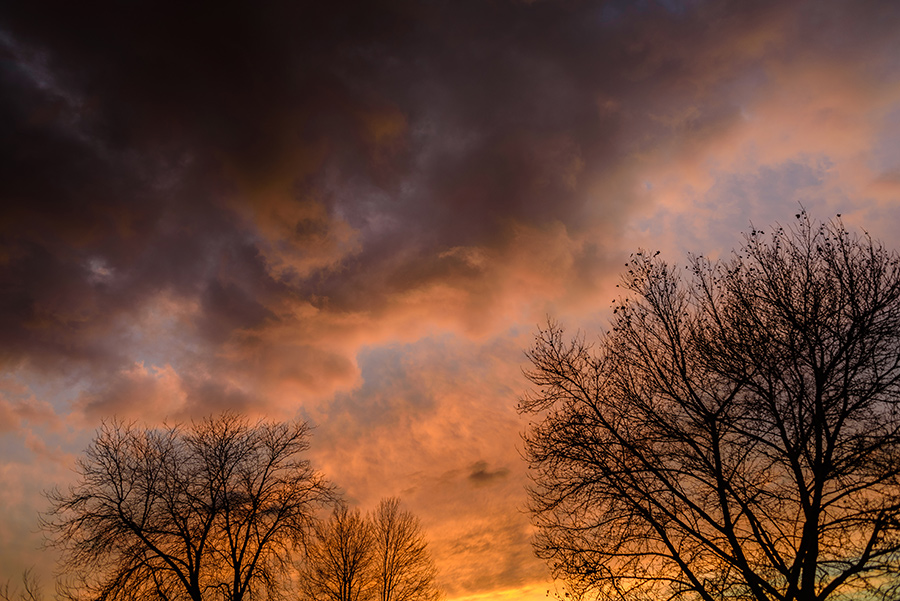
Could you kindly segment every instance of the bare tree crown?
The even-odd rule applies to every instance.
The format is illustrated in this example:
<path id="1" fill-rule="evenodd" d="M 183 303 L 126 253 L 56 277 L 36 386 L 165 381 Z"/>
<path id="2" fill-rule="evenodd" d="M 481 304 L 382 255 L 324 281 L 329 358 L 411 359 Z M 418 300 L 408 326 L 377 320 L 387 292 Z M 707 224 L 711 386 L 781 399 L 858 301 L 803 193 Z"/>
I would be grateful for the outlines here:
<path id="1" fill-rule="evenodd" d="M 44 522 L 53 543 L 62 549 L 65 571 L 78 577 L 76 585 L 80 596 L 107 601 L 146 599 L 199 601 L 212 598 L 237 601 L 278 596 L 280 577 L 291 568 L 291 556 L 303 547 L 317 507 L 334 498 L 330 487 L 302 456 L 308 447 L 308 426 L 304 423 L 252 423 L 232 413 L 187 424 L 152 430 L 116 421 L 104 423 L 78 465 L 79 482 L 66 491 L 49 493 L 53 509 Z"/>
<path id="2" fill-rule="evenodd" d="M 533 478 L 529 504 L 538 532 L 534 547 L 555 573 L 602 599 L 743 599 L 761 601 L 817 601 L 858 598 L 886 599 L 896 595 L 900 562 L 900 266 L 897 255 L 867 237 L 849 233 L 839 220 L 818 226 L 801 213 L 794 228 L 751 232 L 731 258 L 716 263 L 697 256 L 681 271 L 646 253 L 635 254 L 622 283 L 627 294 L 615 305 L 613 325 L 594 348 L 580 336 L 569 342 L 555 323 L 540 331 L 530 352 L 532 392 L 522 399 L 520 410 L 538 417 L 524 437 Z"/>
<path id="3" fill-rule="evenodd" d="M 306 599 L 336 601 L 438 601 L 442 594 L 436 583 L 436 572 L 419 519 L 412 513 L 401 508 L 399 499 L 389 498 L 381 501 L 375 511 L 365 516 L 341 503 L 337 506 L 329 519 L 318 524 L 301 571 L 301 585 Z"/>

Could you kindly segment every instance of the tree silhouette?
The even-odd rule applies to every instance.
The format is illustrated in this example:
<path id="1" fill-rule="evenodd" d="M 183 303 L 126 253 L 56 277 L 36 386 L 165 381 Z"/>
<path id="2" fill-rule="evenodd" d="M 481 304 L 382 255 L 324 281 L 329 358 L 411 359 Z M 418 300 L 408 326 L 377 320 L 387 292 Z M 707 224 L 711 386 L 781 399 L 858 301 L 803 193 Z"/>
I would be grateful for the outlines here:
<path id="1" fill-rule="evenodd" d="M 147 599 L 200 601 L 211 596 L 231 601 L 244 601 L 277 594 L 283 576 L 292 565 L 291 557 L 303 546 L 316 508 L 333 498 L 330 488 L 301 455 L 308 447 L 308 426 L 304 423 L 251 423 L 236 415 L 228 413 L 186 425 L 149 430 L 118 422 L 105 423 L 78 464 L 79 482 L 67 491 L 48 494 L 54 508 L 44 521 L 54 544 L 63 549 L 63 571 L 76 576 L 80 596 L 108 601 Z"/>
<path id="2" fill-rule="evenodd" d="M 401 508 L 398 498 L 383 499 L 374 512 L 364 517 L 358 510 L 351 510 L 343 503 L 336 506 L 330 518 L 316 525 L 314 540 L 310 542 L 300 576 L 301 587 L 306 598 L 312 600 L 349 601 L 435 601 L 441 598 L 441 593 L 435 583 L 436 573 L 419 520 L 414 514 Z"/>
<path id="3" fill-rule="evenodd" d="M 525 436 L 525 451 L 534 475 L 529 504 L 538 532 L 534 547 L 558 577 L 591 587 L 598 599 L 740 599 L 794 601 L 891 598 L 896 593 L 900 558 L 900 266 L 897 255 L 865 236 L 849 234 L 839 220 L 823 225 L 812 224 L 803 212 L 793 230 L 751 231 L 743 248 L 721 263 L 693 257 L 685 275 L 653 256 L 637 253 L 623 281 L 628 295 L 616 306 L 612 328 L 593 349 L 581 336 L 567 342 L 560 327 L 552 323 L 537 334 L 528 375 L 535 388 L 522 399 L 521 410 L 536 417 Z"/>
<path id="4" fill-rule="evenodd" d="M 317 524 L 315 528 L 315 535 L 307 548 L 307 552 L 300 576 L 301 589 L 306 599 L 321 601 L 366 601 L 372 597 L 374 590 L 372 574 L 374 556 L 371 538 L 371 526 L 358 509 L 352 510 L 344 503 L 339 503 L 329 518 Z"/>
<path id="5" fill-rule="evenodd" d="M 380 601 L 432 601 L 440 598 L 440 591 L 435 585 L 436 569 L 429 553 L 419 519 L 411 512 L 401 509 L 399 499 L 389 498 L 382 501 L 371 517 L 371 535 L 373 540 L 376 599 Z"/>
<path id="6" fill-rule="evenodd" d="M 0 586 L 0 601 L 43 601 L 44 598 L 43 589 L 39 581 L 30 568 L 23 573 L 21 589 L 12 585 L 9 581 Z"/>

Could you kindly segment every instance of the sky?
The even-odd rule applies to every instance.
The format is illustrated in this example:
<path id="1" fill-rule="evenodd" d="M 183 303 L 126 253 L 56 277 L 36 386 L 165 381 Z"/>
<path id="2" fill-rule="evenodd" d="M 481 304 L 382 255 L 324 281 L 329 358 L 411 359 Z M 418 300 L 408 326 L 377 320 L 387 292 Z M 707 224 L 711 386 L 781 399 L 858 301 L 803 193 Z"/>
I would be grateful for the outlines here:
<path id="1" fill-rule="evenodd" d="M 50 583 L 55 555 L 42 547 L 37 514 L 48 507 L 41 492 L 73 482 L 75 462 L 102 420 L 117 416 L 153 427 L 232 409 L 254 418 L 307 420 L 314 426 L 309 457 L 357 507 L 372 509 L 382 497 L 398 496 L 423 522 L 448 600 L 545 599 L 549 571 L 531 554 L 521 437 L 528 424 L 515 405 L 529 386 L 522 373 L 536 329 L 550 317 L 592 339 L 607 326 L 618 280 L 630 253 L 645 248 L 681 264 L 689 253 L 726 257 L 749 229 L 791 224 L 801 206 L 820 222 L 835 217 L 895 248 L 900 225 L 900 2 L 639 0 L 635 1 L 395 0 L 375 2 L 46 2 L 0 4 L 0 583 L 32 567 Z"/>

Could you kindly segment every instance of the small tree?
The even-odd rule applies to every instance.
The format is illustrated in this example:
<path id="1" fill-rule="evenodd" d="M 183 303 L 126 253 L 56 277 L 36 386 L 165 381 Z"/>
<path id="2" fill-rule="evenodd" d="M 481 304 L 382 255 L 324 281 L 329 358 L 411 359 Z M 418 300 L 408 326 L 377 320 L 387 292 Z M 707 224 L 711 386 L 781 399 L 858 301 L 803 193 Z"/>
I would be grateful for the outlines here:
<path id="1" fill-rule="evenodd" d="M 380 601 L 432 601 L 440 598 L 440 590 L 435 586 L 436 569 L 429 553 L 419 519 L 411 512 L 401 509 L 397 498 L 383 499 L 371 517 L 375 562 L 374 568 L 375 572 L 376 598 Z"/>
<path id="2" fill-rule="evenodd" d="M 30 568 L 23 573 L 22 582 L 22 587 L 20 588 L 11 585 L 9 581 L 0 586 L 0 601 L 43 601 L 44 597 L 43 590 L 40 583 Z"/>
<path id="3" fill-rule="evenodd" d="M 152 430 L 118 422 L 104 423 L 78 466 L 80 481 L 67 491 L 49 493 L 52 509 L 45 522 L 53 543 L 63 549 L 63 571 L 78 575 L 84 597 L 114 601 L 152 599 L 200 601 L 212 595 L 230 601 L 242 601 L 276 594 L 293 556 L 303 545 L 316 508 L 333 497 L 329 486 L 301 455 L 308 449 L 308 426 L 304 423 L 254 423 L 231 413 L 185 425 Z"/>
<path id="4" fill-rule="evenodd" d="M 534 477 L 530 507 L 538 532 L 534 547 L 557 577 L 589 585 L 600 599 L 740 599 L 792 601 L 889 598 L 896 593 L 900 557 L 900 260 L 871 239 L 849 234 L 839 221 L 815 227 L 803 213 L 795 230 L 752 231 L 742 249 L 719 264 L 694 257 L 685 280 L 672 266 L 638 252 L 624 281 L 628 294 L 616 308 L 612 329 L 594 350 L 580 338 L 567 342 L 560 327 L 552 324 L 538 334 L 528 374 L 536 389 L 522 400 L 521 410 L 538 417 L 525 436 L 525 450 Z"/>
<path id="5" fill-rule="evenodd" d="M 410 512 L 401 509 L 398 498 L 383 499 L 376 510 L 364 518 L 358 510 L 351 510 L 344 504 L 338 504 L 329 518 L 316 526 L 314 539 L 308 547 L 305 561 L 300 570 L 301 587 L 307 599 L 337 601 L 435 601 L 442 596 L 435 583 L 436 571 L 418 518 Z"/>
<path id="6" fill-rule="evenodd" d="M 350 510 L 345 503 L 338 503 L 330 517 L 315 526 L 315 535 L 307 548 L 306 557 L 300 573 L 301 588 L 306 599 L 321 601 L 365 601 L 371 598 L 374 589 L 372 580 L 373 562 L 374 558 L 371 537 L 371 525 L 357 510 Z"/>

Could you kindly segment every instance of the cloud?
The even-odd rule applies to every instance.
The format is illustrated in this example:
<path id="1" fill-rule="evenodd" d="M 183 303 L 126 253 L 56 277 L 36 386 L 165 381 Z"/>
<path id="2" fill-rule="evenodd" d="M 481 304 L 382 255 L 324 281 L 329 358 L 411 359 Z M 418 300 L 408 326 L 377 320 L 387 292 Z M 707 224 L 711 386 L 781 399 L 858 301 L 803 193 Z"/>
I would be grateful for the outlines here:
<path id="1" fill-rule="evenodd" d="M 58 428 L 60 424 L 59 418 L 50 404 L 32 397 L 26 399 L 10 400 L 0 393 L 0 434 L 15 433 L 28 428 L 47 428 L 51 429 Z"/>
<path id="2" fill-rule="evenodd" d="M 181 378 L 170 365 L 148 368 L 142 363 L 136 363 L 128 368 L 123 370 L 111 381 L 106 381 L 104 389 L 96 394 L 85 394 L 76 402 L 83 412 L 93 416 L 104 416 L 115 415 L 127 419 L 139 419 L 146 423 L 160 423 L 168 417 L 176 417 L 183 414 L 187 398 L 187 394 Z"/>
<path id="3" fill-rule="evenodd" d="M 475 486 L 487 485 L 496 480 L 504 478 L 509 474 L 509 469 L 505 467 L 501 467 L 493 471 L 488 470 L 488 463 L 484 461 L 479 461 L 471 466 L 468 478 Z"/>

